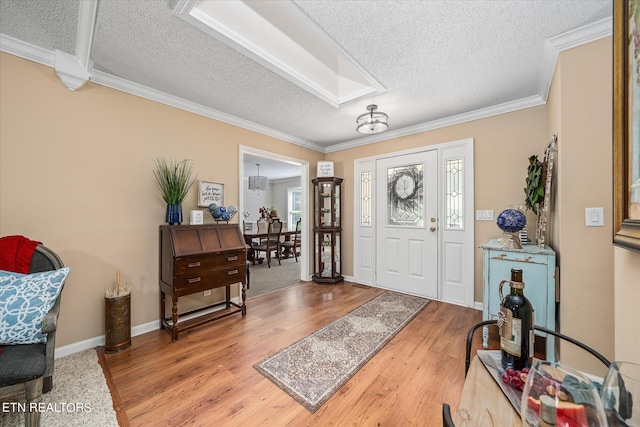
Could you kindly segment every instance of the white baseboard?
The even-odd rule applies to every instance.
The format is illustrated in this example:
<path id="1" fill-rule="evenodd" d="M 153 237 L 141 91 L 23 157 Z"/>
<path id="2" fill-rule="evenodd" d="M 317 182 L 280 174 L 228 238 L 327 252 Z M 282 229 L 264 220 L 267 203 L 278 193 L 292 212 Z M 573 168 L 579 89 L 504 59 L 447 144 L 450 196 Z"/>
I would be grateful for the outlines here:
<path id="1" fill-rule="evenodd" d="M 64 346 L 56 348 L 55 353 L 55 358 L 61 358 L 84 350 L 105 345 L 105 336 L 102 335 Z M 140 325 L 132 327 L 131 333 L 132 337 L 140 335 L 160 328 L 160 321 L 156 320 Z"/>
<path id="2" fill-rule="evenodd" d="M 481 302 L 476 302 L 478 301 L 474 302 L 474 307 L 472 308 L 474 308 L 481 311 L 483 310 L 483 303 Z"/>
<path id="3" fill-rule="evenodd" d="M 100 346 L 104 346 L 105 342 L 105 336 L 101 335 L 68 345 L 56 348 L 55 353 L 55 359 L 60 358 L 88 349 Z M 131 332 L 132 337 L 136 336 L 159 329 L 161 325 L 160 320 L 153 320 L 155 321 L 148 322 L 144 324 L 132 327 Z M 238 304 L 240 304 L 240 297 L 235 297 L 231 299 Z M 222 310 L 223 306 L 212 310 L 213 311 Z"/>

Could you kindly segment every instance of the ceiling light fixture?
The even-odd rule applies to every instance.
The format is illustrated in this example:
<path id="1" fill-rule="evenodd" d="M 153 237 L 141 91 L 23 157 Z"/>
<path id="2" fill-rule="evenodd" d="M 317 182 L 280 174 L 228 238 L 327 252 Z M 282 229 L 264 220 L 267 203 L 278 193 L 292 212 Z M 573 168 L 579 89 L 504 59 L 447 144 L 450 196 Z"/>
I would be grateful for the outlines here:
<path id="1" fill-rule="evenodd" d="M 257 176 L 249 176 L 248 181 L 248 186 L 249 190 L 253 191 L 253 195 L 258 195 L 262 193 L 267 191 L 268 185 L 268 180 L 266 176 L 259 176 L 259 170 L 260 164 L 256 164 L 258 172 L 257 171 Z"/>
<path id="2" fill-rule="evenodd" d="M 382 112 L 377 112 L 377 105 L 372 104 L 367 107 L 368 112 L 360 115 L 357 119 L 357 131 L 364 134 L 373 134 L 382 132 L 388 128 L 388 115 Z"/>

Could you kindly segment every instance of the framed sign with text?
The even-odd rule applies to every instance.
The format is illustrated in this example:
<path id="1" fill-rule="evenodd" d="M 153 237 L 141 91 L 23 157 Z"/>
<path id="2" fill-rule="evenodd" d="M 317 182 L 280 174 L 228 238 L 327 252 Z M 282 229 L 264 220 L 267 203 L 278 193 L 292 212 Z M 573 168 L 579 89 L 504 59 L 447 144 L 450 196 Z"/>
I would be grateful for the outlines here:
<path id="1" fill-rule="evenodd" d="M 317 164 L 317 177 L 334 177 L 334 162 L 330 161 L 318 161 Z"/>
<path id="2" fill-rule="evenodd" d="M 198 184 L 198 207 L 208 207 L 211 203 L 215 203 L 219 206 L 224 206 L 224 184 L 200 180 Z"/>

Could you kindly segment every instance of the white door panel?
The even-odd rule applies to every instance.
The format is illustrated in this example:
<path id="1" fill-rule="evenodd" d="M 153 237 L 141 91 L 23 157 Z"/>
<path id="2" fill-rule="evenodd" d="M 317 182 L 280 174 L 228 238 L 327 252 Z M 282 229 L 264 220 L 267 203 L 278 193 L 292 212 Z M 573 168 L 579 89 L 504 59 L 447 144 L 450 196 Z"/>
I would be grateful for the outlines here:
<path id="1" fill-rule="evenodd" d="M 473 287 L 474 226 L 473 189 L 473 146 L 469 144 L 447 146 L 441 150 L 441 166 L 445 184 L 443 190 L 443 204 L 441 218 L 443 218 L 440 233 L 442 241 L 441 261 L 442 271 L 440 299 L 444 301 L 467 306 L 473 306 L 474 302 Z"/>

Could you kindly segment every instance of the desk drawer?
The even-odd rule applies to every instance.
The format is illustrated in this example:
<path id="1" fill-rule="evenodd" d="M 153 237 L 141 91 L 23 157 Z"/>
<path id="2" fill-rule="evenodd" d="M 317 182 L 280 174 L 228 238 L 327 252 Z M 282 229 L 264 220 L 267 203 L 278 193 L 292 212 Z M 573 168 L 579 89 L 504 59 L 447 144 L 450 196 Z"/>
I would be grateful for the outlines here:
<path id="1" fill-rule="evenodd" d="M 210 256 L 194 256 L 175 259 L 174 271 L 176 276 L 180 274 L 193 274 L 192 272 L 206 271 L 221 267 L 226 267 L 232 265 L 242 265 L 246 264 L 246 251 L 236 251 Z"/>
<path id="2" fill-rule="evenodd" d="M 204 284 L 209 284 L 211 288 L 225 286 L 232 283 L 243 282 L 245 281 L 246 273 L 246 264 L 236 265 L 205 271 L 194 271 L 176 275 L 174 281 L 174 287 L 183 289 L 192 286 L 199 287 Z"/>

